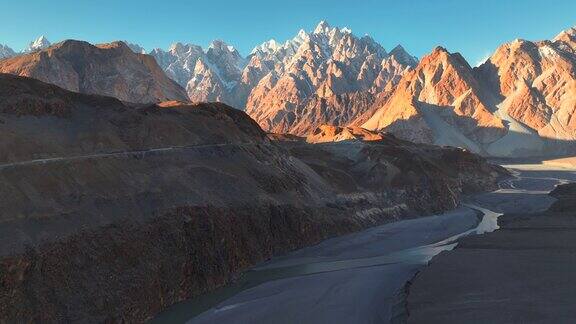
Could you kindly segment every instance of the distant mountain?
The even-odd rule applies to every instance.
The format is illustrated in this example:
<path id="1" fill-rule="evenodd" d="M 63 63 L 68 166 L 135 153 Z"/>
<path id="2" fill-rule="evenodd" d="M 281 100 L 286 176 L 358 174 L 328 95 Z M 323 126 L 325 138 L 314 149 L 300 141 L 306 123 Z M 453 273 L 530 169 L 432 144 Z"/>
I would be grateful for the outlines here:
<path id="1" fill-rule="evenodd" d="M 417 64 L 417 59 L 408 53 L 399 45 L 388 54 L 377 42 L 367 36 L 359 38 L 353 35 L 350 29 L 333 27 L 322 20 L 311 34 L 301 29 L 294 38 L 282 43 L 272 40 L 257 45 L 248 57 L 244 58 L 231 46 L 221 41 L 214 41 L 206 51 L 197 45 L 176 43 L 167 51 L 156 49 L 150 53 L 171 78 L 186 88 L 191 101 L 221 101 L 246 111 L 268 131 L 304 134 L 323 124 L 345 125 L 353 121 L 364 120 L 371 114 L 374 104 L 386 96 L 381 93 L 390 90 L 405 72 Z"/>
<path id="2" fill-rule="evenodd" d="M 150 53 L 157 61 L 167 74 L 171 78 L 187 89 L 187 93 L 192 101 L 218 101 L 238 106 L 242 104 L 235 99 L 234 89 L 238 83 L 245 65 L 245 61 L 235 48 L 219 40 L 212 42 L 207 50 L 202 49 L 199 45 L 177 43 L 173 44 L 169 50 L 155 49 Z"/>
<path id="3" fill-rule="evenodd" d="M 48 48 L 51 44 L 45 36 L 41 36 L 33 41 L 29 43 L 28 47 L 21 52 L 16 52 L 8 46 L 0 44 L 0 59 L 7 58 L 29 53 Z"/>
<path id="4" fill-rule="evenodd" d="M 0 44 L 0 59 L 8 58 L 12 57 L 16 55 L 16 52 L 9 47 L 5 45 Z"/>
<path id="5" fill-rule="evenodd" d="M 499 99 L 499 107 L 515 120 L 535 131 L 535 135 L 562 140 L 576 140 L 576 120 L 573 116 L 576 111 L 576 28 L 571 28 L 561 33 L 552 40 L 533 42 L 522 40 L 517 40 L 500 46 L 492 56 L 482 65 L 477 70 L 477 75 Z"/>
<path id="6" fill-rule="evenodd" d="M 34 52 L 48 48 L 51 44 L 45 36 L 40 36 L 39 38 L 29 43 L 29 46 L 22 52 L 25 53 L 30 53 Z"/>
<path id="7" fill-rule="evenodd" d="M 232 46 L 220 40 L 215 40 L 206 49 L 194 44 L 175 43 L 168 50 L 154 49 L 149 53 L 168 77 L 186 89 L 186 96 L 163 79 L 161 90 L 153 86 L 145 89 L 145 84 L 126 85 L 141 79 L 144 75 L 132 75 L 134 64 L 116 62 L 117 56 L 105 57 L 115 62 L 97 61 L 101 64 L 112 65 L 124 71 L 116 70 L 112 74 L 122 77 L 123 81 L 117 80 L 105 85 L 86 85 L 78 80 L 87 76 L 90 83 L 101 76 L 77 75 L 73 72 L 57 69 L 58 64 L 66 64 L 48 55 L 44 66 L 30 57 L 2 65 L 0 69 L 6 72 L 35 77 L 71 90 L 112 95 L 124 100 L 143 102 L 165 99 L 190 100 L 195 102 L 218 101 L 247 111 L 266 131 L 287 132 L 304 135 L 324 124 L 343 126 L 350 124 L 360 124 L 367 120 L 381 104 L 387 100 L 395 85 L 406 72 L 417 65 L 417 59 L 398 46 L 388 53 L 382 46 L 368 36 L 356 37 L 350 29 L 334 27 L 322 20 L 311 33 L 300 29 L 295 37 L 282 43 L 272 39 L 255 47 L 248 57 L 244 57 Z M 40 37 L 25 50 L 24 54 L 31 55 L 47 49 L 51 43 L 44 37 Z M 137 44 L 124 42 L 129 51 L 140 55 L 146 52 Z M 83 54 L 77 53 L 85 63 L 92 60 L 83 56 L 95 54 L 92 48 Z M 121 56 L 137 58 L 124 52 Z M 156 79 L 163 77 L 155 70 Z M 90 73 L 97 74 L 96 67 Z"/>
<path id="8" fill-rule="evenodd" d="M 28 47 L 21 52 L 16 52 L 8 46 L 0 44 L 0 59 L 13 57 L 24 54 L 31 53 L 43 49 L 48 48 L 51 44 L 44 35 L 29 43 Z"/>
<path id="9" fill-rule="evenodd" d="M 151 56 L 142 54 L 135 54 L 124 42 L 116 42 L 108 44 L 94 45 L 80 41 L 68 40 L 45 49 L 0 61 L 0 72 L 32 77 L 61 87 L 73 91 L 84 93 L 112 96 L 125 101 L 143 103 L 171 100 L 187 101 L 187 96 L 183 88 L 167 77 Z"/>
<path id="10" fill-rule="evenodd" d="M 574 151 L 572 141 L 576 139 L 576 120 L 572 117 L 576 111 L 576 29 L 572 28 L 561 33 L 552 40 L 534 42 L 518 40 L 502 45 L 485 63 L 474 69 L 457 53 L 450 53 L 442 48 L 437 48 L 429 55 L 423 58 L 414 70 L 404 75 L 390 96 L 362 126 L 368 129 L 390 131 L 403 138 L 423 142 L 464 147 L 476 152 L 496 156 L 517 156 Z"/>
<path id="11" fill-rule="evenodd" d="M 417 61 L 400 47 L 389 53 L 369 36 L 357 37 L 349 29 L 332 27 L 326 22 L 322 20 L 311 34 L 301 30 L 296 37 L 281 45 L 270 42 L 255 49 L 252 60 L 259 69 L 254 68 L 252 73 L 263 76 L 250 93 L 247 100 L 246 110 L 264 129 L 275 132 L 287 132 L 300 135 L 308 134 L 317 127 L 323 124 L 342 126 L 352 123 L 373 111 L 373 106 L 386 88 L 390 89 Z"/>
<path id="12" fill-rule="evenodd" d="M 501 136 L 504 132 L 504 126 L 501 120 L 494 116 L 488 107 L 495 101 L 485 92 L 473 75 L 472 69 L 459 53 L 449 53 L 445 48 L 437 47 L 432 53 L 424 57 L 416 68 L 402 78 L 391 97 L 363 126 L 368 129 L 378 130 L 385 129 L 405 138 L 420 142 L 437 142 L 437 144 L 472 147 L 477 151 L 476 143 L 489 143 Z"/>
<path id="13" fill-rule="evenodd" d="M 131 43 L 127 41 L 123 41 L 134 53 L 141 54 L 146 54 L 146 50 L 142 47 L 140 45 Z"/>
<path id="14" fill-rule="evenodd" d="M 438 47 L 419 61 L 399 45 L 389 52 L 368 36 L 356 37 L 349 28 L 334 27 L 322 20 L 312 32 L 301 30 L 292 38 L 284 42 L 269 40 L 255 47 L 246 58 L 233 47 L 218 39 L 205 49 L 197 45 L 176 43 L 167 50 L 155 49 L 150 54 L 158 64 L 137 45 L 106 45 L 72 49 L 59 49 L 61 45 L 39 50 L 50 43 L 42 36 L 28 48 L 37 52 L 1 61 L 0 71 L 35 77 L 77 91 L 110 95 L 128 101 L 147 102 L 167 99 L 201 101 L 219 101 L 244 110 L 268 132 L 307 136 L 323 125 L 363 127 L 369 130 L 392 132 L 401 138 L 419 142 L 463 147 L 481 154 L 497 156 L 538 155 L 572 150 L 572 143 L 576 138 L 576 50 L 576 28 L 567 29 L 551 40 L 537 41 L 516 40 L 499 47 L 492 56 L 475 69 L 459 54 Z M 19 55 L 6 47 L 0 47 L 4 56 Z"/>

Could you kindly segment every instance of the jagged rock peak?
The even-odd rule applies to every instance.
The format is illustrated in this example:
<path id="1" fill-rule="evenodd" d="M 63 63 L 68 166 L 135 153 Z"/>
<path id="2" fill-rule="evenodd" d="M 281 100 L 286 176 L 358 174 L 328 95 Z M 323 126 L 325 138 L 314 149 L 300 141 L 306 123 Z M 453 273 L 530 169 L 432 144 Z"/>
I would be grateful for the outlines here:
<path id="1" fill-rule="evenodd" d="M 571 52 L 576 55 L 576 27 L 572 27 L 568 29 L 563 31 L 554 38 L 553 41 L 556 45 L 557 43 L 559 47 L 560 48 L 566 51 Z"/>
<path id="2" fill-rule="evenodd" d="M 184 44 L 180 42 L 175 42 L 177 43 L 174 43 L 169 47 L 168 52 L 179 55 L 182 55 L 191 52 L 204 52 L 204 51 L 201 46 L 193 44 Z M 161 52 L 165 52 L 161 49 L 157 49 L 154 51 Z"/>
<path id="3" fill-rule="evenodd" d="M 144 48 L 137 44 L 131 43 L 127 41 L 123 41 L 134 53 L 141 54 L 146 54 L 146 50 Z"/>
<path id="4" fill-rule="evenodd" d="M 227 51 L 233 53 L 237 53 L 237 51 L 234 46 L 229 45 L 225 42 L 222 40 L 218 40 L 220 39 L 216 40 L 213 40 L 209 46 L 209 50 L 211 49 L 219 51 Z"/>
<path id="5" fill-rule="evenodd" d="M 338 31 L 341 33 L 346 34 L 351 34 L 352 32 L 351 28 L 346 27 L 340 28 L 336 27 L 332 27 L 327 21 L 323 20 L 318 23 L 318 24 L 315 29 L 314 28 L 313 34 L 330 34 L 331 32 Z"/>
<path id="6" fill-rule="evenodd" d="M 273 52 L 278 50 L 278 49 L 283 45 L 279 43 L 274 39 L 270 39 L 270 40 L 265 42 L 260 45 L 255 47 L 251 52 L 251 54 L 253 54 L 261 52 L 265 53 L 268 52 Z"/>
<path id="7" fill-rule="evenodd" d="M 0 59 L 12 57 L 16 55 L 16 52 L 6 45 L 4 45 L 0 44 Z"/>
<path id="8" fill-rule="evenodd" d="M 571 37 L 576 37 L 576 26 L 575 26 L 567 29 L 558 34 L 553 40 L 557 40 L 561 38 L 566 35 L 573 36 Z"/>
<path id="9" fill-rule="evenodd" d="M 436 55 L 440 53 L 450 54 L 449 53 L 449 52 L 445 47 L 439 46 L 437 46 L 432 50 L 431 55 Z"/>
<path id="10" fill-rule="evenodd" d="M 324 33 L 325 33 L 329 32 L 332 28 L 328 22 L 324 20 L 323 20 L 319 22 L 314 31 L 315 34 Z"/>
<path id="11" fill-rule="evenodd" d="M 169 48 L 170 53 L 171 52 L 175 51 L 179 51 L 183 50 L 185 46 L 180 42 L 175 42 L 177 43 L 173 43 Z"/>
<path id="12" fill-rule="evenodd" d="M 398 45 L 391 51 L 390 51 L 389 55 L 395 57 L 397 61 L 403 64 L 411 66 L 414 66 L 418 64 L 418 60 L 416 57 L 411 55 L 405 50 L 403 46 L 399 45 Z"/>
<path id="13" fill-rule="evenodd" d="M 28 47 L 24 52 L 26 53 L 33 52 L 47 48 L 51 45 L 51 44 L 45 36 L 41 36 L 34 41 L 30 42 Z"/>

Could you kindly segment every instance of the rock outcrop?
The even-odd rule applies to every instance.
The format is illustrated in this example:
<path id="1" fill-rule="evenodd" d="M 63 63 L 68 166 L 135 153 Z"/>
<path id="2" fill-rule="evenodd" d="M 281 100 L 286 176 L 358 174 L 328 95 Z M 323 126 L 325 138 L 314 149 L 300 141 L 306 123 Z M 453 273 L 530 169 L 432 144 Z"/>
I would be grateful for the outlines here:
<path id="1" fill-rule="evenodd" d="M 38 49 L 31 53 L 0 61 L 0 73 L 8 73 L 35 78 L 61 87 L 69 90 L 84 93 L 112 96 L 124 101 L 142 103 L 150 103 L 168 100 L 188 100 L 186 93 L 177 83 L 168 78 L 152 56 L 134 53 L 125 43 L 119 42 L 94 46 L 86 42 L 68 40 L 44 49 Z"/>
<path id="2" fill-rule="evenodd" d="M 355 126 L 343 127 L 327 125 L 321 125 L 319 127 L 306 137 L 306 142 L 311 143 L 339 142 L 342 141 L 375 141 L 384 139 L 384 135 L 380 133 L 371 131 Z"/>
<path id="3" fill-rule="evenodd" d="M 127 104 L 113 98 L 70 92 L 37 80 L 0 73 L 0 210 L 0 322 L 94 322 L 113 321 L 142 322 L 174 303 L 209 291 L 225 284 L 239 272 L 275 254 L 312 244 L 328 237 L 407 217 L 413 217 L 454 207 L 461 192 L 495 188 L 497 179 L 506 172 L 469 152 L 403 142 L 389 135 L 372 142 L 349 141 L 312 145 L 302 141 L 274 142 L 245 113 L 221 104 L 185 104 L 174 101 L 162 104 Z"/>

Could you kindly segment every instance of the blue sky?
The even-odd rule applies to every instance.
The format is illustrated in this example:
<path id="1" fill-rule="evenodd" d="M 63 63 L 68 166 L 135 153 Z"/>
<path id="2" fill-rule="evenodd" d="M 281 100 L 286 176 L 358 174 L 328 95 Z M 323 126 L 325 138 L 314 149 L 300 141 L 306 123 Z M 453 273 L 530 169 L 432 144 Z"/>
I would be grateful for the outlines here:
<path id="1" fill-rule="evenodd" d="M 155 47 L 167 48 L 174 41 L 188 42 L 206 46 L 213 39 L 222 39 L 235 46 L 246 56 L 255 45 L 271 38 L 283 41 L 294 36 L 300 28 L 311 31 L 319 21 L 324 19 L 334 26 L 349 27 L 359 36 L 368 34 L 389 50 L 400 43 L 411 53 L 420 57 L 437 45 L 445 46 L 451 51 L 461 52 L 473 65 L 496 48 L 501 43 L 518 38 L 533 40 L 551 38 L 560 31 L 576 24 L 576 0 L 411 0 L 361 0 L 349 1 L 327 0 L 292 0 L 288 1 L 268 0 L 204 0 L 200 1 L 168 0 L 99 0 L 26 0 L 12 1 L 4 0 L 0 12 L 0 44 L 5 44 L 17 50 L 24 48 L 28 42 L 40 35 L 45 35 L 53 42 L 69 38 L 86 40 L 95 43 L 124 39 L 141 45 L 149 50 Z"/>

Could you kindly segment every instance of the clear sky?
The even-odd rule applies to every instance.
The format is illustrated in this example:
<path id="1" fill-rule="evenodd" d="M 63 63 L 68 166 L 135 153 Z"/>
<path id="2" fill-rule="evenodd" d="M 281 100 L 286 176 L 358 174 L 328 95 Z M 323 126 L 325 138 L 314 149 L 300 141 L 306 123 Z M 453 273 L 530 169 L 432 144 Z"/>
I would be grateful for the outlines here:
<path id="1" fill-rule="evenodd" d="M 504 42 L 519 38 L 534 40 L 551 38 L 562 30 L 576 24 L 576 0 L 356 0 L 350 1 L 328 0 L 200 0 L 140 0 L 136 1 L 124 0 L 3 0 L 0 9 L 0 43 L 21 51 L 34 38 L 44 34 L 52 43 L 69 38 L 86 40 L 93 43 L 121 40 L 137 43 L 149 50 L 155 47 L 166 48 L 175 41 L 194 43 L 205 46 L 213 39 L 221 39 L 234 46 L 245 56 L 256 45 L 271 38 L 282 41 L 294 36 L 300 28 L 311 31 L 320 20 L 326 20 L 333 26 L 350 27 L 357 36 L 368 34 L 389 50 L 400 43 L 411 53 L 420 57 L 437 45 L 445 46 L 451 51 L 461 52 L 473 65 Z"/>

